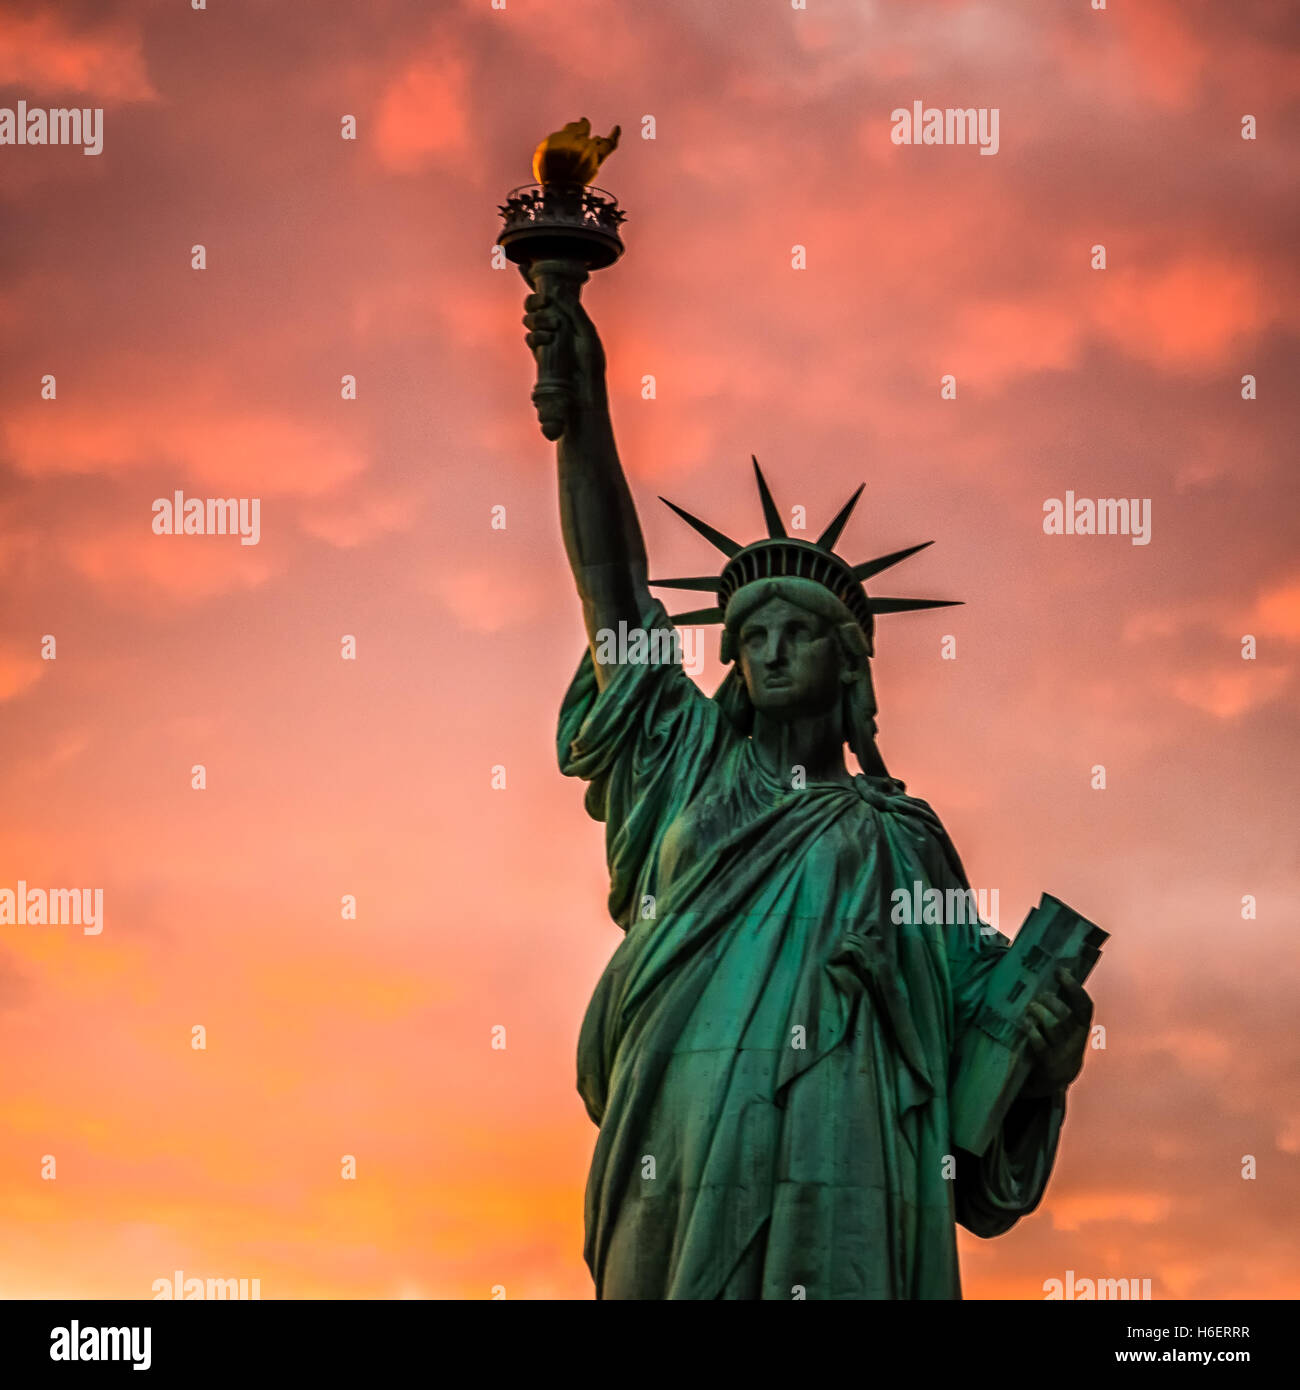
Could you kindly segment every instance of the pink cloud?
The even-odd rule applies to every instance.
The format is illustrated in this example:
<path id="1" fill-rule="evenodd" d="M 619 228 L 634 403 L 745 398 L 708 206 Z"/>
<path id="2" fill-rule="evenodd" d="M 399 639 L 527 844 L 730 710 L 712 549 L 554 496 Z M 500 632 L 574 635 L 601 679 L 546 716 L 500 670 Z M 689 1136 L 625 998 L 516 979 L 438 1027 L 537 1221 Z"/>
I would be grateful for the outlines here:
<path id="1" fill-rule="evenodd" d="M 341 501 L 327 506 L 310 506 L 300 515 L 299 526 L 303 531 L 341 549 L 350 549 L 366 544 L 380 536 L 408 530 L 414 525 L 418 500 L 412 492 L 377 493 L 369 491 L 350 501 Z"/>
<path id="2" fill-rule="evenodd" d="M 1259 597 L 1253 622 L 1263 634 L 1292 642 L 1300 641 L 1300 580 L 1289 580 Z"/>
<path id="3" fill-rule="evenodd" d="M 375 146 L 384 165 L 395 172 L 413 174 L 439 162 L 471 170 L 478 159 L 475 143 L 470 137 L 469 99 L 470 67 L 465 58 L 441 43 L 432 55 L 414 60 L 388 84 L 380 100 L 376 117 Z"/>
<path id="4" fill-rule="evenodd" d="M 1250 710 L 1268 704 L 1288 687 L 1295 671 L 1291 666 L 1268 665 L 1257 660 L 1250 662 L 1239 662 L 1240 669 L 1219 670 L 1211 669 L 1176 675 L 1170 683 L 1172 691 L 1181 702 L 1224 721 L 1233 719 Z"/>
<path id="5" fill-rule="evenodd" d="M 47 663 L 35 652 L 25 652 L 11 646 L 0 648 L 0 700 L 10 699 L 36 684 L 44 674 Z"/>
<path id="6" fill-rule="evenodd" d="M 278 569 L 262 546 L 243 546 L 238 536 L 198 536 L 155 535 L 151 529 L 152 516 L 143 514 L 137 526 L 85 527 L 79 535 L 65 537 L 60 548 L 66 563 L 101 592 L 120 603 L 135 604 L 152 595 L 188 602 L 205 600 L 221 594 L 253 589 L 265 584 Z"/>
<path id="7" fill-rule="evenodd" d="M 175 488 L 194 482 L 223 495 L 320 497 L 365 470 L 366 456 L 343 430 L 258 411 L 234 401 L 197 403 L 116 395 L 77 400 L 40 401 L 11 416 L 4 431 L 16 468 L 29 475 L 92 473 L 123 475 L 168 464 L 176 467 Z"/>
<path id="8" fill-rule="evenodd" d="M 1164 1221 L 1173 1209 L 1174 1199 L 1170 1193 L 1138 1190 L 1124 1190 L 1113 1185 L 1092 1189 L 1076 1189 L 1068 1194 L 1050 1195 L 1044 1204 L 1056 1228 L 1063 1231 L 1075 1231 L 1087 1223 L 1112 1222 L 1149 1226 Z"/>
<path id="9" fill-rule="evenodd" d="M 1142 269 L 1115 267 L 1099 273 L 1098 299 L 1092 315 L 1095 326 L 1135 358 L 1180 370 L 1210 367 L 1226 363 L 1242 338 L 1265 330 L 1276 314 L 1262 290 L 1258 269 L 1250 263 L 1197 252 Z"/>
<path id="10" fill-rule="evenodd" d="M 140 34 L 105 28 L 79 33 L 67 17 L 48 11 L 24 16 L 11 13 L 0 15 L 0 85 L 28 87 L 34 95 L 80 93 L 93 100 L 90 105 L 158 99 L 145 67 Z"/>
<path id="11" fill-rule="evenodd" d="M 497 564 L 469 564 L 451 569 L 441 566 L 424 580 L 424 587 L 435 596 L 461 627 L 470 631 L 490 633 L 531 621 L 538 611 L 541 597 L 536 575 L 514 562 L 505 561 Z"/>

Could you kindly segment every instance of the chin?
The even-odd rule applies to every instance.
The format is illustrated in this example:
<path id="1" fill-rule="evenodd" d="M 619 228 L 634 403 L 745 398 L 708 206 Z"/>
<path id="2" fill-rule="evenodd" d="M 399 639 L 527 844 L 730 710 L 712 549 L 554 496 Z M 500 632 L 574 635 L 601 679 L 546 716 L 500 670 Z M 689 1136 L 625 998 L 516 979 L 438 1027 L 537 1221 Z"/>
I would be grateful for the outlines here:
<path id="1" fill-rule="evenodd" d="M 772 718 L 783 719 L 793 719 L 809 712 L 806 706 L 806 700 L 798 690 L 791 688 L 786 690 L 768 691 L 757 701 L 752 701 L 755 709 Z"/>

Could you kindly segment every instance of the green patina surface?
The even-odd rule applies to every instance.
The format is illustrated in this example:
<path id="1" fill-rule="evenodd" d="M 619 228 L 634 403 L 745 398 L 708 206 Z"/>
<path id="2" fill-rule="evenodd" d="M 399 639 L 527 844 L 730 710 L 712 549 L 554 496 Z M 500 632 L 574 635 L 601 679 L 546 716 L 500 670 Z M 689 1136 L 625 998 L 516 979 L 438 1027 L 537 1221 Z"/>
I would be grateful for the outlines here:
<path id="1" fill-rule="evenodd" d="M 599 1131 L 586 1197 L 586 1255 L 600 1298 L 876 1299 L 961 1297 L 954 1223 L 985 1237 L 1000 1234 L 1038 1203 L 1050 1173 L 1064 1111 L 1063 1094 L 1016 1101 L 982 1158 L 953 1148 L 947 1094 L 955 1040 L 978 1010 L 987 978 L 1009 943 L 973 923 L 894 922 L 892 892 L 968 887 L 958 856 L 933 811 L 888 776 L 792 788 L 769 773 L 750 738 L 677 665 L 623 665 L 599 688 L 588 652 L 562 704 L 558 740 L 561 769 L 587 782 L 586 807 L 606 828 L 611 914 L 627 933 L 597 986 L 580 1035 L 578 1088 Z M 645 626 L 668 624 L 657 603 L 646 613 Z"/>

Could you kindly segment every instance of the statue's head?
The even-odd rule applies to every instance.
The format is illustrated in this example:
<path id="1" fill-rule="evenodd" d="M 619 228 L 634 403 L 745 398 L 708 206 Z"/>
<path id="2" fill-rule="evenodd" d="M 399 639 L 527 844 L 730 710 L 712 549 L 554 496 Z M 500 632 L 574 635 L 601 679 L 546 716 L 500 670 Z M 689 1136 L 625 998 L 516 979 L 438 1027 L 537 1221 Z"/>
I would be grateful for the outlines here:
<path id="1" fill-rule="evenodd" d="M 735 660 L 752 707 L 777 721 L 828 713 L 841 704 L 847 686 L 867 674 L 866 643 L 860 628 L 844 607 L 822 589 L 793 580 L 756 583 L 735 596 L 727 621 L 728 647 Z"/>
<path id="2" fill-rule="evenodd" d="M 869 671 L 875 614 L 948 606 L 952 601 L 868 596 L 863 582 L 924 548 L 927 542 L 856 564 L 845 561 L 833 550 L 863 489 L 859 487 L 814 542 L 790 537 L 755 458 L 753 467 L 769 535 L 763 540 L 744 546 L 665 498 L 666 504 L 729 558 L 721 575 L 651 581 L 664 587 L 711 592 L 717 597 L 714 607 L 672 615 L 674 623 L 723 622 L 722 661 L 735 664 L 715 697 L 733 724 L 744 732 L 751 732 L 755 709 L 779 720 L 832 711 L 839 695 L 843 734 L 867 772 L 885 775 L 874 741 L 876 704 Z"/>
<path id="3" fill-rule="evenodd" d="M 839 714 L 839 728 L 866 771 L 884 773 L 874 744 L 876 703 L 871 677 L 867 638 L 855 617 L 832 593 L 816 582 L 797 578 L 764 579 L 743 587 L 728 601 L 722 655 L 734 665 L 717 697 L 731 720 L 745 732 L 751 732 L 755 711 L 774 721 L 783 722 L 810 715 Z"/>

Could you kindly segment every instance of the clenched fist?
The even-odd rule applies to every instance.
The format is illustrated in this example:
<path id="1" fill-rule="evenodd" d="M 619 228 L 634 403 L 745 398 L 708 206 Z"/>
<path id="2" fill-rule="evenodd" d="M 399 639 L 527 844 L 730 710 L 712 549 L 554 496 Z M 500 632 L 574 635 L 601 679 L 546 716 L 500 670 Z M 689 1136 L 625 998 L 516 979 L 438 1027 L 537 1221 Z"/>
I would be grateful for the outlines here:
<path id="1" fill-rule="evenodd" d="M 539 277 L 540 283 L 531 278 L 529 268 L 520 267 L 533 292 L 526 296 L 522 321 L 527 331 L 526 342 L 536 358 L 539 370 L 539 382 L 561 380 L 570 393 L 577 418 L 569 423 L 580 426 L 592 409 L 607 409 L 605 390 L 605 354 L 596 329 L 578 296 L 578 286 L 569 281 Z M 535 391 L 534 402 L 541 404 Z"/>

